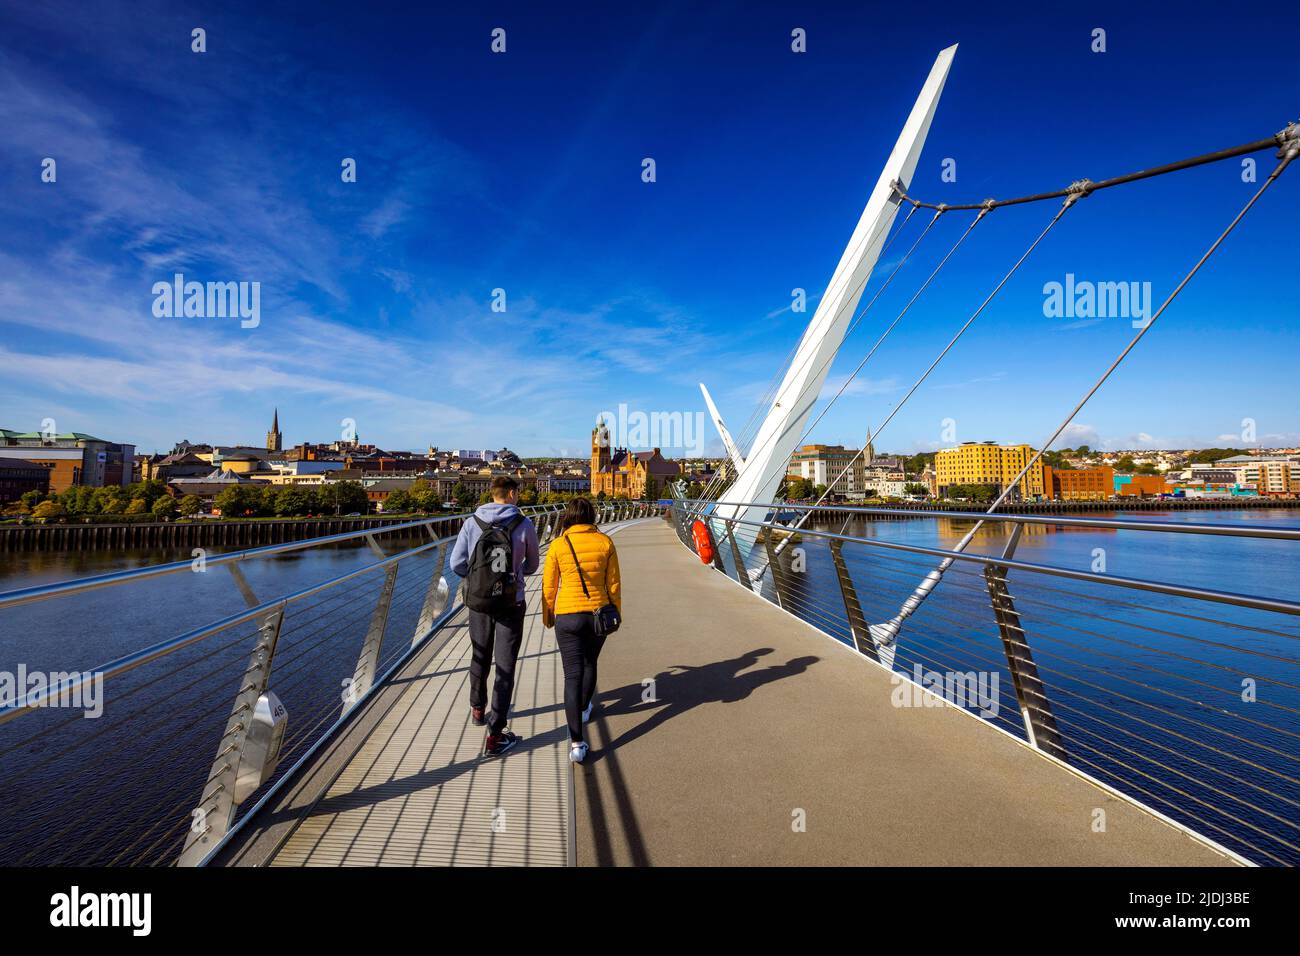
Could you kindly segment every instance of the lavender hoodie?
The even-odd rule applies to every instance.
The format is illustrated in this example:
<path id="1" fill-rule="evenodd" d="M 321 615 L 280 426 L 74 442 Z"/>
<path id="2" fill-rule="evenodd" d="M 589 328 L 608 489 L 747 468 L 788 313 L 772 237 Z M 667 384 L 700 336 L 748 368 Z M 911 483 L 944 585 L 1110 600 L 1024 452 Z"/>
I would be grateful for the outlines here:
<path id="1" fill-rule="evenodd" d="M 517 599 L 524 602 L 525 590 L 524 576 L 536 573 L 539 566 L 539 547 L 536 529 L 531 521 L 526 517 L 515 527 L 512 537 L 513 570 L 517 581 Z M 482 532 L 477 522 L 467 519 L 459 532 L 451 554 L 451 570 L 462 579 L 467 576 L 475 547 Z M 504 524 L 521 513 L 516 505 L 511 504 L 490 503 L 479 506 L 474 514 L 488 524 Z"/>

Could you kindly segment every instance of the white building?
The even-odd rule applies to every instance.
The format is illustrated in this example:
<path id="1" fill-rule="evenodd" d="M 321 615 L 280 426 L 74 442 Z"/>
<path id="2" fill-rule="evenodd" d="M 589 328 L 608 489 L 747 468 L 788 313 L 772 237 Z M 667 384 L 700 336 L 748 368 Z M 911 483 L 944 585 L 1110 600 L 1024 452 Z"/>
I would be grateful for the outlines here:
<path id="1" fill-rule="evenodd" d="M 802 446 L 794 452 L 787 473 L 811 481 L 813 485 L 824 485 L 830 489 L 830 494 L 845 497 L 860 497 L 864 491 L 864 468 L 862 454 L 856 449 L 848 449 L 838 445 L 813 444 Z"/>

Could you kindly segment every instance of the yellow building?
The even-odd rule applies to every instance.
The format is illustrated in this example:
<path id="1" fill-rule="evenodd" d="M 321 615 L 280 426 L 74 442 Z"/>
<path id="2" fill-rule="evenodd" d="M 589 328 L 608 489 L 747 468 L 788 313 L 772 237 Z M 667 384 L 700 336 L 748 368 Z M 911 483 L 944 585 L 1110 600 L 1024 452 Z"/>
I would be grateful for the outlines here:
<path id="1" fill-rule="evenodd" d="M 1027 444 L 1003 446 L 990 442 L 968 442 L 954 448 L 938 450 L 935 460 L 936 484 L 939 496 L 943 496 L 948 487 L 962 485 L 985 485 L 995 487 L 999 493 L 1008 485 L 1033 457 L 1035 450 Z M 1019 483 L 1018 494 L 1014 492 L 1011 496 L 1029 500 L 1044 495 L 1044 466 L 1039 460 Z"/>

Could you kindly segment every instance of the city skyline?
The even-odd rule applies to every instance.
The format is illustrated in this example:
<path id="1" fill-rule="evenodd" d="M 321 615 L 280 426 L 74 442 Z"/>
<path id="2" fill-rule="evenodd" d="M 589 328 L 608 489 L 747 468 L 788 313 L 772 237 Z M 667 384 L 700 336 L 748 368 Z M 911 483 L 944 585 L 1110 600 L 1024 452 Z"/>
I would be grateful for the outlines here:
<path id="1" fill-rule="evenodd" d="M 742 424 L 806 322 L 937 45 L 964 41 L 911 191 L 926 200 L 959 202 L 1060 187 L 1085 174 L 1096 179 L 1269 135 L 1289 120 L 1285 62 L 1259 58 L 1249 36 L 1285 29 L 1295 14 L 1206 10 L 1183 25 L 1105 5 L 1082 16 L 1041 11 L 1032 25 L 977 31 L 975 15 L 953 14 L 944 37 L 919 38 L 858 11 L 806 12 L 761 4 L 740 24 L 716 14 L 629 16 L 609 12 L 584 23 L 582 38 L 545 15 L 511 11 L 507 53 L 491 54 L 489 14 L 384 14 L 311 32 L 269 10 L 254 24 L 241 4 L 219 12 L 174 6 L 139 18 L 52 6 L 5 9 L 0 82 L 7 186 L 0 194 L 0 366 L 4 427 L 84 432 L 163 451 L 182 439 L 248 441 L 272 404 L 291 422 L 289 444 L 341 435 L 346 423 L 381 448 L 475 445 L 496 434 L 522 455 L 581 455 L 597 408 L 702 412 L 695 383 L 705 377 L 729 423 Z M 1044 289 L 1068 281 L 1149 283 L 1158 303 L 1252 190 L 1234 160 L 1085 199 L 891 424 L 878 445 L 900 453 L 936 450 L 951 419 L 957 440 L 1038 444 L 1132 332 L 1128 319 L 1049 315 Z M 1291 361 L 1300 340 L 1287 306 L 1287 223 L 1274 212 L 1295 200 L 1298 183 L 1286 175 L 1199 277 L 1060 442 L 1109 449 L 1296 446 L 1300 438 Z M 997 211 L 807 440 L 858 446 L 1040 227 L 1043 209 Z M 153 288 L 179 274 L 197 282 L 260 282 L 260 321 L 157 315 Z M 948 216 L 841 351 L 826 388 L 833 392 L 965 225 Z M 1071 111 L 1084 97 L 1112 137 L 1077 137 Z M 867 286 L 870 297 L 916 233 L 915 221 Z M 808 53 L 790 52 L 790 27 L 807 29 Z M 835 114 L 858 117 L 830 138 L 820 132 Z M 1090 30 L 1107 27 L 1107 53 L 1089 51 Z M 534 117 L 557 102 L 573 104 L 546 126 Z M 809 313 L 790 311 L 793 288 L 807 290 Z M 41 182 L 43 158 L 57 159 L 57 181 Z M 191 51 L 190 31 L 206 29 L 206 52 Z M 656 159 L 656 182 L 642 182 L 643 158 Z M 956 159 L 956 182 L 941 179 L 944 159 Z M 356 182 L 339 176 L 347 158 L 356 160 Z M 1204 41 L 1217 18 L 1234 26 Z M 711 430 L 704 450 L 722 454 Z"/>
<path id="2" fill-rule="evenodd" d="M 447 451 L 474 447 L 497 451 L 507 449 L 518 452 L 513 441 L 485 442 L 480 435 L 478 441 L 461 443 L 439 443 L 436 438 L 410 445 L 383 445 L 368 440 L 362 443 L 359 431 L 351 433 L 352 437 L 297 435 L 293 431 L 276 451 L 286 451 L 305 444 L 358 443 L 380 447 L 383 451 L 420 454 L 431 448 Z M 1113 455 L 1127 452 L 1170 453 L 1215 448 L 1232 448 L 1247 452 L 1295 451 L 1300 444 L 1269 444 L 1242 442 L 1237 436 L 1223 435 L 1220 442 L 1168 446 L 1142 445 L 1104 447 L 1081 440 L 1072 444 L 1058 444 L 1055 448 L 1072 450 L 1086 445 L 1092 452 Z M 266 432 L 263 442 L 242 440 L 251 426 L 227 441 L 218 440 L 198 429 L 192 429 L 161 446 L 148 447 L 116 431 L 95 437 L 134 445 L 138 454 L 165 454 L 182 444 L 256 448 L 266 447 L 273 431 Z M 930 453 L 960 445 L 983 443 L 1006 444 L 1007 439 L 990 437 L 947 442 L 937 441 L 924 448 L 897 448 L 887 444 L 875 450 L 877 454 L 914 454 Z M 629 450 L 648 450 L 652 447 L 684 453 L 672 457 L 726 460 L 726 454 L 718 442 L 707 442 L 703 455 L 690 454 L 690 450 L 677 446 L 627 445 Z M 842 440 L 837 441 L 813 436 L 801 442 L 801 446 L 840 446 L 852 450 L 864 447 L 864 441 Z M 575 448 L 564 453 L 522 454 L 524 458 L 564 458 L 581 460 L 587 457 L 585 449 Z M 272 406 L 272 430 L 280 428 L 279 406 Z M 79 428 L 62 429 L 58 432 L 90 434 Z M 42 429 L 30 429 L 33 435 Z"/>

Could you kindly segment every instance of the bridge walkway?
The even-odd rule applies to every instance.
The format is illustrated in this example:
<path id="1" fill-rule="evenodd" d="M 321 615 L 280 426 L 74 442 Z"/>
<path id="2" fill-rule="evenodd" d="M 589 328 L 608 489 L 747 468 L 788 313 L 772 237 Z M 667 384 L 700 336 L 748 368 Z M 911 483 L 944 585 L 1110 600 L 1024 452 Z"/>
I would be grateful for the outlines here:
<path id="1" fill-rule="evenodd" d="M 349 759 L 343 761 L 332 784 L 266 862 L 273 866 L 486 865 L 561 866 L 572 863 L 572 781 L 562 707 L 563 675 L 553 632 L 541 627 L 540 573 L 528 579 L 526 598 L 528 607 L 509 726 L 525 740 L 502 759 L 483 757 L 485 730 L 470 723 L 468 700 L 470 646 L 466 611 L 462 607 L 444 627 L 444 641 L 416 672 L 400 675 L 395 683 L 406 685 Z"/>
<path id="2" fill-rule="evenodd" d="M 689 554 L 664 522 L 642 522 L 616 539 L 625 586 L 625 625 L 608 642 L 601 658 L 592 754 L 576 775 L 577 862 L 581 865 L 1226 865 L 1234 859 L 954 706 L 898 707 L 891 704 L 892 678 L 883 668 L 756 596 Z M 653 680 L 653 699 L 647 699 L 646 680 Z M 1104 810 L 1104 832 L 1094 826 Z"/>
<path id="3" fill-rule="evenodd" d="M 223 862 L 292 866 L 413 865 L 1228 865 L 1234 858 L 952 706 L 895 707 L 890 673 L 695 560 L 664 521 L 649 519 L 613 526 L 625 583 L 625 625 L 604 647 L 588 763 L 574 769 L 568 762 L 562 707 L 563 677 L 553 632 L 542 629 L 539 602 L 540 574 L 529 580 L 527 623 L 510 726 L 526 740 L 503 759 L 482 758 L 483 732 L 468 721 L 467 689 L 469 643 L 464 610 L 453 617 L 436 643 L 397 678 L 319 772 L 332 774 L 299 813 L 272 814 L 262 829 L 272 850 L 239 851 Z"/>

